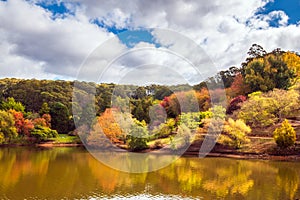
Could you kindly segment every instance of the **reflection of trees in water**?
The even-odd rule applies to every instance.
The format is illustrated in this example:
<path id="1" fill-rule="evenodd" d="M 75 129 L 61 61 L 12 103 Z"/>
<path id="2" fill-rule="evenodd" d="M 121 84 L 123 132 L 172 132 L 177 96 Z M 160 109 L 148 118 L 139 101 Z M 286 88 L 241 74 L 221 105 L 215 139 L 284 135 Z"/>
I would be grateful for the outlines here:
<path id="1" fill-rule="evenodd" d="M 229 199 L 264 199 L 268 200 L 279 199 L 294 199 L 299 198 L 299 185 L 300 163 L 255 161 L 239 160 L 216 158 L 207 158 L 203 159 L 195 158 L 180 158 L 170 165 L 160 170 L 149 173 L 138 174 L 126 173 L 111 169 L 95 159 L 88 153 L 82 149 L 70 148 L 56 148 L 49 150 L 38 150 L 27 148 L 2 148 L 0 152 L 0 199 L 4 198 L 3 194 L 12 199 L 20 199 L 34 197 L 43 199 L 48 197 L 55 198 L 60 198 L 64 197 L 72 199 L 77 198 L 87 198 L 93 195 L 100 196 L 124 196 L 142 194 L 146 193 L 153 195 L 178 195 L 182 197 L 202 197 L 205 199 L 214 199 L 218 198 Z M 146 161 L 144 166 L 139 165 L 139 159 L 134 162 L 124 159 L 124 164 L 136 165 L 136 167 L 147 167 Z M 118 160 L 122 157 L 119 154 L 109 157 L 112 161 Z"/>
<path id="2" fill-rule="evenodd" d="M 295 199 L 295 195 L 298 190 L 299 184 L 299 174 L 292 168 L 285 168 L 279 167 L 278 173 L 276 179 L 276 183 L 278 187 L 279 197 L 282 197 L 283 200 L 287 194 L 290 200 Z"/>
<path id="3" fill-rule="evenodd" d="M 135 174 L 127 173 L 112 169 L 107 166 L 104 165 L 97 160 L 92 157 L 87 157 L 88 159 L 88 165 L 94 177 L 97 181 L 98 187 L 99 185 L 103 193 L 107 194 L 107 195 L 116 193 L 121 194 L 125 194 L 133 190 L 137 192 L 140 191 L 141 193 L 144 189 L 147 176 L 147 173 L 141 174 Z M 111 158 L 114 159 L 118 159 L 118 157 L 114 157 L 116 158 Z"/>
<path id="4" fill-rule="evenodd" d="M 254 185 L 254 180 L 250 178 L 252 171 L 247 167 L 247 163 L 244 161 L 239 161 L 226 165 L 221 165 L 214 169 L 215 168 L 206 169 L 210 172 L 206 174 L 209 175 L 203 182 L 203 188 L 208 191 L 217 195 L 217 197 L 223 197 L 236 195 L 241 194 L 239 195 L 245 196 L 248 192 Z"/>
<path id="5" fill-rule="evenodd" d="M 21 176 L 31 175 L 36 174 L 40 176 L 40 182 L 47 173 L 50 159 L 55 159 L 55 151 L 41 151 L 37 152 L 22 148 L 12 149 L 5 148 L 0 151 L 1 156 L 0 157 L 0 175 L 1 173 L 0 184 L 5 188 L 11 186 L 17 183 Z"/>

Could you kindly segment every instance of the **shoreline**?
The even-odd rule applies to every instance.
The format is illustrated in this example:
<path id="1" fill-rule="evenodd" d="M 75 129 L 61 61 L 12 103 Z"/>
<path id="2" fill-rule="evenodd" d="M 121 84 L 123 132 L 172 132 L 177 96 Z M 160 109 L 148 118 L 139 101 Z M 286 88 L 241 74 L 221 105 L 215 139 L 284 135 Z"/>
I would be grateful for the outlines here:
<path id="1" fill-rule="evenodd" d="M 225 153 L 219 152 L 210 152 L 203 158 L 207 157 L 226 158 L 238 159 L 247 160 L 259 160 L 278 161 L 295 161 L 299 162 L 300 160 L 300 155 L 295 154 L 293 155 L 276 155 L 262 154 L 258 154 L 238 153 L 229 153 L 223 152 Z M 199 157 L 199 152 L 186 152 L 181 156 L 184 157 Z"/>
<path id="2" fill-rule="evenodd" d="M 255 153 L 239 152 L 224 150 L 224 152 L 220 151 L 216 151 L 212 150 L 211 152 L 207 154 L 203 157 L 199 156 L 199 151 L 198 151 L 194 149 L 191 151 L 188 149 L 186 152 L 181 155 L 181 157 L 189 157 L 193 158 L 197 157 L 202 158 L 208 157 L 209 158 L 229 158 L 233 159 L 252 160 L 259 160 L 280 161 L 294 161 L 299 162 L 300 160 L 300 154 L 280 155 L 276 155 L 264 153 Z M 86 147 L 81 143 L 39 143 L 37 144 L 2 144 L 0 145 L 0 149 L 3 148 L 26 147 L 40 147 L 45 148 L 66 147 Z M 139 152 L 142 153 L 144 152 Z"/>

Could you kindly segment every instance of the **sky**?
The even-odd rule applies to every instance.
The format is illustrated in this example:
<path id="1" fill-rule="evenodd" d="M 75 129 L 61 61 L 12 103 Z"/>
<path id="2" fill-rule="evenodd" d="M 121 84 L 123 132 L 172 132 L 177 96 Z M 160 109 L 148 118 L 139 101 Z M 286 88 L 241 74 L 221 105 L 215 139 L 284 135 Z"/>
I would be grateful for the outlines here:
<path id="1" fill-rule="evenodd" d="M 240 67 L 241 63 L 246 59 L 248 49 L 255 43 L 263 46 L 266 51 L 271 51 L 276 48 L 293 51 L 300 52 L 300 13 L 300 0 L 230 0 L 226 1 L 218 0 L 207 1 L 185 0 L 170 1 L 166 0 L 134 0 L 128 1 L 120 0 L 110 1 L 102 0 L 96 1 L 90 0 L 0 0 L 0 78 L 10 77 L 32 79 L 45 79 L 82 80 L 102 82 L 145 84 L 155 83 L 162 84 L 196 84 L 216 71 L 225 70 L 232 66 Z"/>

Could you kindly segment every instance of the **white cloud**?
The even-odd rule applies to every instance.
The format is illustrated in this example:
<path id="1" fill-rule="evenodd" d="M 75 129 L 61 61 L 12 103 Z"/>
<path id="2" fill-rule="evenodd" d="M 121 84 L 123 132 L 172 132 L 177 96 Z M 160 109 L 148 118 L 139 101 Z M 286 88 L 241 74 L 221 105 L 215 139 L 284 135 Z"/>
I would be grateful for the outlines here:
<path id="1" fill-rule="evenodd" d="M 30 1 L 18 0 L 10 0 L 6 2 L 0 1 L 0 50 L 1 54 L 0 69 L 1 77 L 18 75 L 47 77 L 51 78 L 56 76 L 67 77 L 75 77 L 80 65 L 93 50 L 108 39 L 114 36 L 106 30 L 89 22 L 95 18 L 110 26 L 114 26 L 118 28 L 164 28 L 179 32 L 197 43 L 212 60 L 219 69 L 225 69 L 233 65 L 238 66 L 245 60 L 248 49 L 254 43 L 261 44 L 268 52 L 278 47 L 287 50 L 300 51 L 300 30 L 299 25 L 288 25 L 288 16 L 282 11 L 274 11 L 265 15 L 255 13 L 263 8 L 270 0 L 255 0 L 251 1 L 231 0 L 225 1 L 219 0 L 202 2 L 194 0 L 185 1 L 183 0 L 173 1 L 153 0 L 155 1 L 141 0 L 125 1 L 61 0 L 66 7 L 74 12 L 74 15 L 66 15 L 62 18 L 52 19 L 52 13 L 32 3 L 34 2 L 45 2 L 45 0 L 34 0 Z M 118 54 L 126 52 L 126 48 L 116 37 L 111 44 L 98 50 L 90 62 L 95 62 L 80 75 L 85 79 L 96 79 L 95 74 L 108 64 Z M 174 59 L 167 55 L 153 55 L 148 53 L 143 55 L 139 54 L 131 55 L 122 61 L 121 69 L 126 71 L 130 65 L 135 65 L 140 63 L 179 66 L 167 59 Z M 171 51 L 179 51 L 183 56 L 196 57 L 198 52 L 192 52 L 196 49 L 191 47 L 181 38 L 174 41 L 171 35 L 160 33 L 154 30 L 153 34 L 158 42 L 168 46 Z M 135 45 L 133 49 L 144 48 L 155 48 L 153 44 L 142 42 Z M 110 77 L 106 77 L 107 81 L 113 79 L 119 72 L 115 68 Z M 189 72 L 187 67 L 182 67 L 180 72 L 188 77 Z M 203 62 L 210 63 L 202 52 Z M 272 27 L 269 23 L 277 23 L 280 27 Z"/>
<path id="2" fill-rule="evenodd" d="M 100 28 L 93 24 L 89 24 L 89 19 L 82 15 L 60 19 L 51 20 L 51 13 L 42 8 L 21 0 L 11 0 L 6 2 L 0 1 L 0 32 L 2 39 L 12 47 L 8 53 L 7 58 L 12 57 L 16 57 L 16 62 L 20 59 L 30 61 L 31 63 L 23 63 L 29 71 L 34 70 L 33 65 L 43 63 L 39 68 L 42 71 L 63 76 L 75 76 L 78 68 L 87 55 L 100 44 L 112 36 L 112 35 L 105 30 Z M 10 67 L 8 70 L 19 71 L 22 69 L 18 65 L 11 63 L 11 66 L 1 66 L 1 68 Z M 6 49 L 2 43 L 0 49 Z"/>

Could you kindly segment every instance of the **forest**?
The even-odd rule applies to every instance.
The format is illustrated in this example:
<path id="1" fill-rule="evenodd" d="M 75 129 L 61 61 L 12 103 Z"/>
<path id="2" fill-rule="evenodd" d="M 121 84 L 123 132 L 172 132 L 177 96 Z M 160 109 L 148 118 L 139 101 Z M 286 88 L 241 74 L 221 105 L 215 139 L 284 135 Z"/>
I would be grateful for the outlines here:
<path id="1" fill-rule="evenodd" d="M 222 124 L 221 134 L 217 139 L 218 144 L 235 149 L 241 149 L 252 144 L 251 137 L 255 136 L 272 138 L 273 143 L 280 149 L 297 148 L 297 124 L 300 113 L 300 55 L 294 52 L 277 49 L 267 53 L 260 45 L 253 44 L 249 50 L 247 59 L 238 67 L 234 66 L 217 74 L 194 86 L 186 85 L 153 85 L 144 86 L 108 84 L 104 83 L 80 82 L 82 89 L 74 90 L 74 85 L 79 83 L 76 81 L 23 79 L 7 78 L 0 80 L 0 144 L 32 144 L 50 141 L 62 134 L 79 136 L 83 143 L 93 148 L 103 147 L 101 140 L 109 139 L 110 142 L 122 148 L 134 151 L 149 149 L 157 149 L 167 146 L 174 148 L 181 148 L 186 144 L 202 138 L 215 123 Z M 94 110 L 96 115 L 92 118 L 76 118 L 73 112 L 79 106 L 74 104 L 74 98 L 79 98 L 81 93 L 85 93 L 90 88 L 94 89 Z M 100 131 L 106 138 L 101 137 Z M 225 91 L 225 96 L 221 94 Z M 85 134 L 82 138 L 81 133 Z"/>

